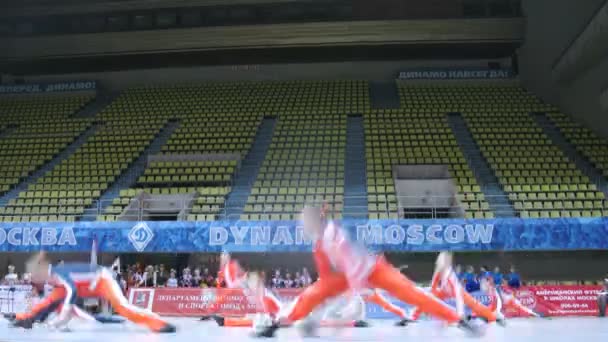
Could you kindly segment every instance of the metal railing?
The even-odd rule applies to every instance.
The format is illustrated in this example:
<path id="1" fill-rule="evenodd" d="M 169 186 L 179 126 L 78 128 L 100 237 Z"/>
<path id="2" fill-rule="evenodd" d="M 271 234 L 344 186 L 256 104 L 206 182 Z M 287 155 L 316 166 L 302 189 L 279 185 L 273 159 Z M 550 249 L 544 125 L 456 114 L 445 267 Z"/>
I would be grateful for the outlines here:
<path id="1" fill-rule="evenodd" d="M 3 212 L 0 216 L 0 221 L 22 221 L 31 222 L 37 219 L 67 221 L 88 220 L 129 221 L 152 220 L 288 220 L 297 219 L 299 211 L 306 205 L 318 205 L 325 202 L 329 204 L 330 214 L 335 218 L 340 218 L 346 215 L 350 218 L 379 219 L 416 218 L 422 219 L 451 218 L 479 218 L 504 217 L 513 214 L 511 203 L 522 202 L 522 208 L 516 208 L 515 213 L 525 211 L 538 213 L 542 217 L 544 213 L 562 216 L 571 216 L 567 212 L 578 216 L 603 214 L 608 212 L 608 201 L 577 199 L 509 200 L 508 196 L 484 196 L 484 199 L 462 200 L 461 196 L 429 196 L 425 197 L 407 196 L 373 196 L 309 195 L 301 196 L 276 194 L 257 198 L 266 199 L 253 202 L 252 197 L 237 198 L 233 196 L 230 200 L 241 200 L 248 204 L 241 215 L 241 206 L 233 207 L 223 199 L 219 200 L 217 196 L 200 196 L 194 199 L 175 197 L 175 199 L 136 198 L 122 204 L 115 204 L 111 201 L 99 200 L 88 206 L 85 201 L 62 201 L 53 213 L 43 211 L 23 213 L 23 210 L 32 206 L 22 206 L 22 214 Z M 344 205 L 345 201 L 365 198 L 369 201 L 367 206 Z M 545 202 L 570 202 L 566 208 L 551 208 L 543 206 Z M 18 207 L 13 205 L 13 211 Z M 509 203 L 503 205 L 496 203 Z"/>

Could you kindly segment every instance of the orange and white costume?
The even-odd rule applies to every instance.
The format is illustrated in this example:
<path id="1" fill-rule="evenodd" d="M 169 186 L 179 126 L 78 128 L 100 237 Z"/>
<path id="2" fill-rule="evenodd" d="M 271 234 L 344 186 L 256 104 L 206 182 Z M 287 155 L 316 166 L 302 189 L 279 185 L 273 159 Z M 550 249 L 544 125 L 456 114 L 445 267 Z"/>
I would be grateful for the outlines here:
<path id="1" fill-rule="evenodd" d="M 296 322 L 306 317 L 321 304 L 330 299 L 350 291 L 358 292 L 365 289 L 372 288 L 382 289 L 402 301 L 421 308 L 422 310 L 451 323 L 461 321 L 461 316 L 450 307 L 432 295 L 418 288 L 415 283 L 405 277 L 382 257 L 373 254 L 362 248 L 351 243 L 343 230 L 331 222 L 326 225 L 323 232 L 316 242 L 315 247 L 315 260 L 320 267 L 318 271 L 320 276 L 318 280 L 304 291 L 290 308 L 280 314 L 280 319 L 285 322 Z"/>
<path id="2" fill-rule="evenodd" d="M 497 315 L 493 310 L 480 303 L 467 292 L 463 288 L 452 268 L 449 267 L 442 271 L 435 271 L 433 275 L 431 287 L 431 293 L 442 300 L 454 299 L 456 304 L 456 310 L 460 315 L 464 315 L 464 305 L 468 306 L 475 315 L 485 318 L 489 322 L 493 322 L 497 320 Z M 417 320 L 421 314 L 421 310 L 416 308 L 409 319 Z"/>
<path id="3" fill-rule="evenodd" d="M 256 306 L 260 313 L 265 313 L 273 317 L 278 313 L 282 305 L 279 299 L 268 289 L 264 287 L 260 288 L 250 288 L 247 282 L 248 273 L 242 269 L 238 262 L 231 259 L 226 255 L 226 259 L 221 266 L 218 275 L 218 284 L 225 283 L 227 288 L 234 289 L 241 289 L 243 295 L 249 298 L 254 298 Z M 237 327 L 248 326 L 252 326 L 252 320 L 246 317 L 223 317 L 223 325 Z M 219 313 L 224 302 L 223 297 L 219 297 L 213 305 L 212 311 Z"/>
<path id="4" fill-rule="evenodd" d="M 499 290 L 492 284 L 489 291 L 496 298 L 492 304 L 491 309 L 497 314 L 501 312 L 503 308 L 511 309 L 518 313 L 518 315 L 526 317 L 540 317 L 542 316 L 527 307 L 520 302 L 516 297 L 512 290 L 508 288 L 502 288 Z"/>

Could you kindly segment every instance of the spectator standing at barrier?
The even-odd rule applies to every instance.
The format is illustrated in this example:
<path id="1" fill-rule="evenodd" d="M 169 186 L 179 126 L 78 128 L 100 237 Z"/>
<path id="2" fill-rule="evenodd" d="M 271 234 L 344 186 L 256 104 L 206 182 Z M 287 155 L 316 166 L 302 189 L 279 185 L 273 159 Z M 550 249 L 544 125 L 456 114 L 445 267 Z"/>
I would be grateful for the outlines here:
<path id="1" fill-rule="evenodd" d="M 287 288 L 293 288 L 294 286 L 294 282 L 292 278 L 291 279 L 291 274 L 288 272 L 285 277 L 284 283 L 284 287 Z"/>
<path id="2" fill-rule="evenodd" d="M 134 271 L 133 269 L 132 278 L 133 286 L 136 287 L 140 287 L 144 284 L 144 280 L 143 273 L 137 269 L 135 269 Z"/>
<path id="3" fill-rule="evenodd" d="M 8 265 L 8 273 L 5 275 L 4 280 L 4 284 L 8 285 L 9 286 L 13 286 L 17 284 L 18 282 L 18 275 L 15 271 L 15 269 L 14 265 Z"/>
<path id="4" fill-rule="evenodd" d="M 294 276 L 294 288 L 301 288 L 305 285 L 303 285 L 303 280 L 301 275 L 299 271 L 298 273 L 297 270 Z"/>
<path id="5" fill-rule="evenodd" d="M 495 286 L 501 286 L 503 283 L 503 275 L 500 270 L 500 267 L 498 266 L 494 267 L 493 278 Z"/>
<path id="6" fill-rule="evenodd" d="M 509 287 L 516 289 L 521 287 L 521 280 L 520 276 L 517 272 L 515 266 L 511 266 L 509 275 L 508 275 L 507 279 L 507 283 Z"/>
<path id="7" fill-rule="evenodd" d="M 475 269 L 472 265 L 468 265 L 466 271 L 464 274 L 465 286 L 466 291 L 470 293 L 478 291 L 480 288 L 479 282 L 475 273 Z"/>
<path id="8" fill-rule="evenodd" d="M 168 277 L 167 271 L 166 270 L 164 264 L 157 265 L 158 269 L 156 275 L 156 286 L 160 287 L 164 287 L 166 284 Z"/>
<path id="9" fill-rule="evenodd" d="M 307 268 L 305 266 L 302 270 L 302 287 L 306 287 L 312 284 L 312 278 Z"/>
<path id="10" fill-rule="evenodd" d="M 274 274 L 271 285 L 274 288 L 283 288 L 284 286 L 284 280 L 282 279 L 280 270 L 276 269 Z"/>
<path id="11" fill-rule="evenodd" d="M 214 287 L 216 284 L 216 279 L 213 274 L 208 270 L 210 269 L 206 267 L 203 271 L 203 280 L 206 286 L 209 287 Z"/>
<path id="12" fill-rule="evenodd" d="M 138 284 L 138 287 L 156 287 L 155 277 L 156 273 L 153 266 L 147 266 L 144 273 L 142 275 Z"/>
<path id="13" fill-rule="evenodd" d="M 185 267 L 182 272 L 181 282 L 181 287 L 192 287 L 193 285 L 193 278 L 189 267 Z"/>
<path id="14" fill-rule="evenodd" d="M 168 278 L 167 282 L 166 287 L 173 288 L 177 288 L 178 286 L 178 280 L 176 276 L 176 270 L 172 269 L 171 269 L 169 278 Z"/>
<path id="15" fill-rule="evenodd" d="M 202 287 L 204 283 L 203 280 L 203 278 L 201 274 L 200 268 L 196 268 L 195 267 L 194 272 L 192 279 L 193 283 L 193 287 Z"/>
<path id="16" fill-rule="evenodd" d="M 127 275 L 126 279 L 127 283 L 127 288 L 131 288 L 135 287 L 135 276 L 133 270 L 129 267 L 127 267 Z"/>

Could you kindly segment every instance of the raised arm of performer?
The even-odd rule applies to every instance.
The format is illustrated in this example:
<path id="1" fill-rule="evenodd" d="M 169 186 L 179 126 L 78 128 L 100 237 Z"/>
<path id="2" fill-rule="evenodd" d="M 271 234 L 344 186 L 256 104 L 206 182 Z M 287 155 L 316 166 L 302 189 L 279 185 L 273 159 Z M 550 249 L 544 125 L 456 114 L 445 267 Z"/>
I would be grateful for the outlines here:
<path id="1" fill-rule="evenodd" d="M 224 284 L 230 289 L 239 288 L 246 276 L 246 274 L 242 269 L 236 260 L 232 259 L 229 253 L 223 252 L 220 256 L 220 262 L 216 284 L 217 291 L 222 288 L 222 284 Z M 211 319 L 218 321 L 223 318 L 219 315 L 221 312 L 221 306 L 225 301 L 224 297 L 219 296 L 217 292 L 213 303 L 210 307 L 211 314 L 202 316 L 200 320 L 205 321 Z M 218 324 L 223 324 L 223 321 L 219 321 Z"/>

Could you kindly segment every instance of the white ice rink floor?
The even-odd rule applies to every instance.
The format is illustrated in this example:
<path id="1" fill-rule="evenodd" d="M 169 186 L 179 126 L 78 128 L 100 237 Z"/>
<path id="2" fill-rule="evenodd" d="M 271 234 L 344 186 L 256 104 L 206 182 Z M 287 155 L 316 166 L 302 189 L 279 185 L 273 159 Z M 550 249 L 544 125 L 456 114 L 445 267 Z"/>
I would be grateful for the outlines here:
<path id="1" fill-rule="evenodd" d="M 167 342 L 171 341 L 188 342 L 203 342 L 212 341 L 226 342 L 249 341 L 314 341 L 318 342 L 335 341 L 364 341 L 399 342 L 411 341 L 422 342 L 448 341 L 457 342 L 465 341 L 554 342 L 572 342 L 605 341 L 608 337 L 608 320 L 590 317 L 586 318 L 523 319 L 510 319 L 506 328 L 493 325 L 487 327 L 485 335 L 480 338 L 470 337 L 457 328 L 443 326 L 437 322 L 423 322 L 412 324 L 406 327 L 393 327 L 391 320 L 372 321 L 373 327 L 365 328 L 346 328 L 342 329 L 326 328 L 319 330 L 319 337 L 311 338 L 302 338 L 296 328 L 281 329 L 274 339 L 258 339 L 250 337 L 251 328 L 227 328 L 219 327 L 213 322 L 200 322 L 195 319 L 178 318 L 170 320 L 178 326 L 178 332 L 174 334 L 155 334 L 136 326 L 127 323 L 121 324 L 100 325 L 80 322 L 70 322 L 70 332 L 60 332 L 50 331 L 44 326 L 36 326 L 31 330 L 10 327 L 7 321 L 0 321 L 0 342 L 48 342 L 52 341 L 71 342 Z"/>

